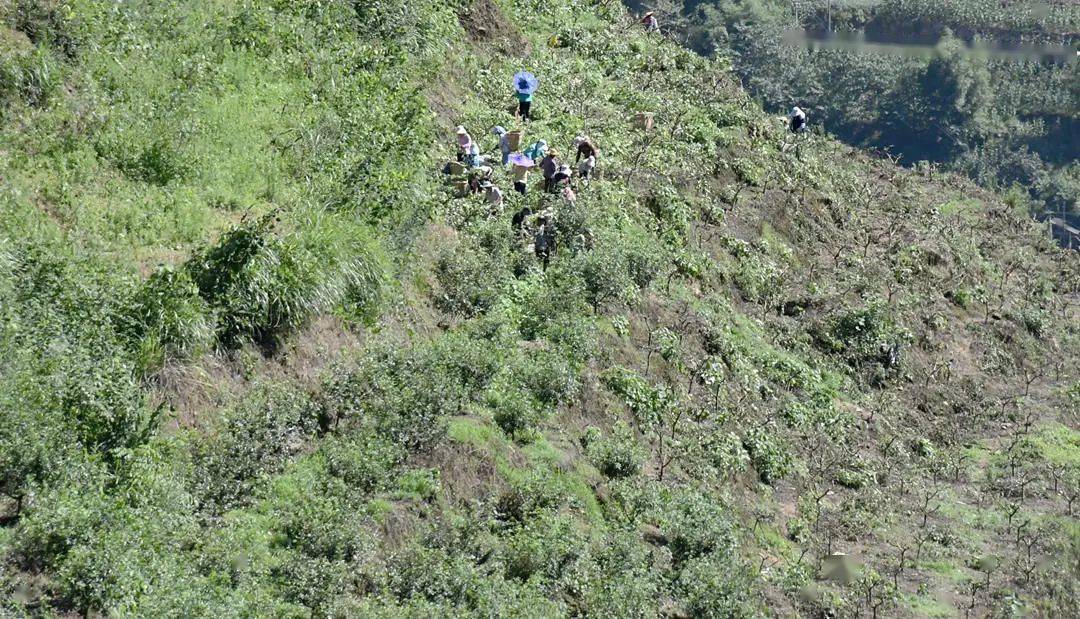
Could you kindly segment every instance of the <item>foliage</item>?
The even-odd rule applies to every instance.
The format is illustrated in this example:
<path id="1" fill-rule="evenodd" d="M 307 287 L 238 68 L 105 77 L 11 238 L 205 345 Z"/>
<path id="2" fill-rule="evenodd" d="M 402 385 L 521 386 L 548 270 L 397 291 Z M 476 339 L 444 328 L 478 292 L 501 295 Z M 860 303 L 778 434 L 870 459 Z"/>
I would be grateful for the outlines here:
<path id="1" fill-rule="evenodd" d="M 859 615 L 918 613 L 935 597 L 963 595 L 972 615 L 997 607 L 1072 617 L 1078 453 L 1069 415 L 1075 410 L 1077 265 L 1024 220 L 1025 195 L 984 193 L 928 164 L 906 171 L 813 133 L 794 139 L 737 84 L 727 60 L 703 58 L 667 40 L 685 25 L 671 0 L 657 4 L 664 35 L 646 34 L 619 3 L 457 1 L 450 3 L 246 0 L 242 2 L 19 2 L 0 5 L 0 177 L 0 543 L 2 614 L 53 616 L 758 616 L 770 609 Z M 887 63 L 827 50 L 811 55 L 771 45 L 790 21 L 781 2 L 722 2 L 724 35 L 742 54 L 736 65 L 772 54 L 769 75 L 742 73 L 769 107 L 805 91 L 822 101 L 850 101 L 850 125 L 945 138 L 911 146 L 946 155 L 987 179 L 1003 168 L 1018 183 L 1064 157 L 1045 137 L 1072 126 L 1060 118 L 1073 93 L 1060 70 L 984 65 L 948 44 L 932 59 Z M 477 196 L 455 197 L 439 181 L 458 123 L 466 126 L 486 155 L 498 152 L 488 128 L 502 124 L 565 150 L 583 132 L 602 149 L 594 179 L 575 183 L 576 203 L 555 194 L 509 192 L 509 172 L 495 165 L 492 178 L 507 194 L 502 213 Z M 554 216 L 558 247 L 545 270 L 509 218 L 523 206 Z M 524 67 L 541 76 L 535 118 L 523 124 L 509 114 L 508 77 Z M 815 581 L 819 564 L 856 547 L 865 570 L 849 584 Z M 1062 203 L 1070 199 L 1068 169 L 1039 185 Z M 949 117 L 947 131 L 914 124 L 916 107 Z M 835 3 L 846 24 L 876 19 L 870 8 Z M 861 107 L 909 88 L 885 118 Z M 656 113 L 651 131 L 629 122 L 637 110 Z M 1019 109 L 1039 109 L 1041 118 L 1012 123 Z"/>

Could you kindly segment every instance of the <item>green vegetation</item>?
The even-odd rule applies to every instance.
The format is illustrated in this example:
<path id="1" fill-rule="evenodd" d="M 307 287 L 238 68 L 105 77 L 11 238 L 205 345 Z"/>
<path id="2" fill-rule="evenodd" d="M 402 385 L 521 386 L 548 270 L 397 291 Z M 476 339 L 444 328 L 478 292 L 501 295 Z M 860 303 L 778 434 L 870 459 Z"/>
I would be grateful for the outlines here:
<path id="1" fill-rule="evenodd" d="M 1007 191 L 1016 183 L 1032 198 L 1032 211 L 1079 214 L 1080 170 L 1075 146 L 1080 128 L 1080 98 L 1073 55 L 1080 31 L 1080 10 L 1075 3 L 977 0 L 803 0 L 689 0 L 682 4 L 686 16 L 673 14 L 669 20 L 701 53 L 730 55 L 744 84 L 770 110 L 784 113 L 796 104 L 810 112 L 812 122 L 851 144 L 888 151 L 909 166 L 927 162 L 968 175 L 983 186 Z M 785 30 L 798 26 L 818 35 L 862 33 L 867 43 L 916 45 L 905 55 L 887 54 L 866 44 L 843 47 L 804 48 L 796 41 L 784 41 Z M 1036 53 L 986 56 L 965 46 L 990 43 L 1004 49 L 1032 44 L 1061 46 L 1059 61 L 1050 64 Z"/>
<path id="2" fill-rule="evenodd" d="M 583 616 L 936 615 L 1009 609 L 1048 616 L 1080 615 L 1076 578 L 1080 262 L 1055 247 L 1007 200 L 950 174 L 900 168 L 816 134 L 792 137 L 741 89 L 727 62 L 703 57 L 642 29 L 616 2 L 455 0 L 447 3 L 253 0 L 21 0 L 0 3 L 0 612 L 15 616 Z M 494 172 L 508 203 L 496 214 L 477 196 L 458 197 L 438 172 L 454 153 L 453 127 L 465 124 L 487 153 L 498 152 L 489 128 L 499 123 L 566 150 L 585 131 L 602 150 L 596 177 L 569 206 L 557 195 L 511 193 L 508 172 Z M 510 214 L 525 207 L 555 210 L 559 247 L 546 271 L 509 225 Z M 541 77 L 532 120 L 524 126 L 510 114 L 509 77 L 525 66 Z M 845 579 L 822 576 L 832 553 L 847 553 L 861 566 Z M 637 112 L 656 113 L 651 131 L 633 124 Z"/>

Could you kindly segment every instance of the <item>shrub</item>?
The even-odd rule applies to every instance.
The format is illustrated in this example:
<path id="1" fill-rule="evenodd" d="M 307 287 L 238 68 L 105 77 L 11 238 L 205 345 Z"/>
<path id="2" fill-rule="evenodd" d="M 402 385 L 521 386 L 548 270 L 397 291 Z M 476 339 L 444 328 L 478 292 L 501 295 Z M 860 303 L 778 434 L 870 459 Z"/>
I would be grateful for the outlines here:
<path id="1" fill-rule="evenodd" d="M 548 414 L 548 410 L 543 406 L 528 396 L 526 391 L 510 380 L 498 382 L 490 387 L 485 394 L 486 405 L 494 411 L 494 419 L 497 425 L 508 435 L 514 438 L 521 439 L 526 438 L 529 433 L 535 430 Z"/>
<path id="2" fill-rule="evenodd" d="M 453 556 L 442 550 L 412 546 L 391 558 L 389 568 L 389 591 L 400 600 L 423 599 L 433 602 L 468 606 L 476 601 L 476 595 L 481 587 L 481 574 L 463 557 Z"/>
<path id="3" fill-rule="evenodd" d="M 126 319 L 133 336 L 140 338 L 148 338 L 160 346 L 164 354 L 162 361 L 170 359 L 186 359 L 196 356 L 210 345 L 214 332 L 213 318 L 205 301 L 200 297 L 198 288 L 185 270 L 176 270 L 170 267 L 159 267 L 135 293 L 128 308 Z"/>
<path id="4" fill-rule="evenodd" d="M 282 235 L 274 233 L 276 220 L 269 216 L 252 223 L 242 225 L 225 234 L 217 243 L 189 261 L 186 266 L 202 297 L 219 312 L 218 336 L 226 345 L 237 345 L 244 336 L 268 343 L 289 329 L 297 327 L 314 314 L 326 311 L 347 300 L 362 303 L 374 303 L 378 296 L 380 275 L 372 249 L 367 243 L 365 231 L 335 216 L 313 212 L 308 215 L 298 214 L 294 229 Z"/>
<path id="5" fill-rule="evenodd" d="M 722 502 L 702 492 L 685 491 L 676 495 L 670 504 L 666 506 L 663 515 L 664 522 L 661 527 L 668 539 L 673 558 L 678 566 L 693 558 L 714 554 L 728 558 L 735 558 L 738 545 L 733 522 Z"/>
<path id="6" fill-rule="evenodd" d="M 495 513 L 497 518 L 505 523 L 521 524 L 536 516 L 543 509 L 557 506 L 562 498 L 559 486 L 553 483 L 549 475 L 538 469 L 527 473 L 521 477 L 510 480 L 510 488 L 500 494 L 495 505 Z"/>
<path id="7" fill-rule="evenodd" d="M 327 472 L 340 480 L 350 488 L 363 493 L 371 492 L 384 487 L 389 480 L 395 468 L 403 461 L 406 454 L 404 447 L 385 438 L 358 434 L 360 435 L 328 436 L 320 443 L 319 451 L 326 460 Z"/>
<path id="8" fill-rule="evenodd" d="M 469 316 L 473 316 L 484 313 L 496 303 L 509 275 L 505 266 L 467 241 L 461 241 L 456 247 L 444 249 L 435 262 L 435 274 L 441 293 L 435 300 L 436 305 L 444 311 Z"/>
<path id="9" fill-rule="evenodd" d="M 175 180 L 184 180 L 190 175 L 195 166 L 173 141 L 158 137 L 137 151 L 133 156 L 128 154 L 129 145 L 108 147 L 103 145 L 104 151 L 122 173 L 133 179 L 163 187 Z"/>
<path id="10" fill-rule="evenodd" d="M 74 12 L 58 3 L 39 0 L 15 0 L 0 9 L 0 18 L 7 22 L 14 30 L 24 33 L 34 45 L 51 47 L 69 59 L 75 59 L 79 45 L 77 33 L 78 29 L 72 18 Z"/>
<path id="11" fill-rule="evenodd" d="M 749 454 L 752 463 L 762 482 L 770 484 L 783 478 L 789 474 L 794 463 L 794 459 L 788 448 L 775 432 L 775 428 L 770 431 L 764 428 L 753 428 L 743 436 L 743 446 Z"/>
<path id="12" fill-rule="evenodd" d="M 52 99 L 62 83 L 63 78 L 62 69 L 54 57 L 42 48 L 29 50 L 12 52 L 4 49 L 0 62 L 0 101 L 4 104 L 2 109 L 7 110 L 9 102 L 19 100 L 28 105 L 45 108 Z"/>
<path id="13" fill-rule="evenodd" d="M 642 617 L 658 615 L 661 588 L 657 578 L 651 571 L 654 559 L 648 547 L 640 542 L 638 532 L 631 529 L 617 529 L 594 544 L 582 594 L 587 617 Z"/>
<path id="14" fill-rule="evenodd" d="M 579 389 L 578 372 L 558 351 L 543 349 L 525 353 L 525 359 L 516 367 L 515 372 L 539 403 L 548 407 L 554 407 L 574 397 Z"/>
<path id="15" fill-rule="evenodd" d="M 611 437 L 604 437 L 596 427 L 588 429 L 582 440 L 589 461 L 607 477 L 617 479 L 629 477 L 639 472 L 645 460 L 645 452 L 636 439 L 633 430 L 625 423 L 619 422 L 614 425 Z"/>
<path id="16" fill-rule="evenodd" d="M 285 600 L 303 605 L 313 611 L 313 615 L 318 616 L 321 609 L 330 604 L 339 596 L 346 592 L 353 578 L 351 568 L 348 563 L 319 556 L 311 556 L 293 553 L 278 567 L 274 570 L 274 577 L 282 591 Z"/>
<path id="17" fill-rule="evenodd" d="M 753 617 L 761 614 L 753 580 L 748 569 L 732 557 L 713 555 L 691 558 L 682 569 L 678 576 L 677 586 L 687 610 L 691 616 L 706 618 L 726 618 Z"/>
<path id="18" fill-rule="evenodd" d="M 91 450 L 107 452 L 120 448 L 132 448 L 145 442 L 156 428 L 159 410 L 148 408 L 144 394 L 136 378 L 133 365 L 122 357 L 94 358 L 85 351 L 71 351 L 62 374 L 53 376 L 55 390 L 64 417 L 71 424 L 79 441 Z"/>
<path id="19" fill-rule="evenodd" d="M 750 463 L 750 459 L 739 438 L 735 433 L 718 433 L 709 438 L 705 446 L 705 451 L 709 456 L 710 462 L 722 479 L 728 479 L 744 473 Z"/>
<path id="20" fill-rule="evenodd" d="M 447 350 L 437 345 L 426 344 L 407 349 L 379 347 L 368 352 L 356 369 L 336 372 L 328 377 L 321 395 L 320 423 L 324 429 L 338 428 L 342 423 L 346 429 L 384 436 L 408 449 L 423 450 L 434 445 L 446 432 L 446 416 L 457 414 L 481 385 L 475 386 L 467 383 L 486 375 L 486 370 L 476 373 L 476 367 L 469 363 L 446 366 L 452 360 L 444 356 Z M 482 361 L 481 367 L 487 367 L 487 361 Z M 458 357 L 455 361 L 461 361 L 467 357 Z"/>
<path id="21" fill-rule="evenodd" d="M 280 471 L 287 461 L 300 451 L 316 428 L 319 411 L 310 397 L 288 386 L 277 385 L 259 388 L 225 416 L 216 433 L 192 446 L 195 468 L 194 487 L 202 507 L 214 513 L 226 511 L 243 503 L 261 478 Z"/>
<path id="22" fill-rule="evenodd" d="M 66 467 L 73 466 L 82 455 L 80 446 L 71 442 L 69 431 L 56 407 L 55 394 L 49 393 L 48 387 L 42 384 L 41 377 L 21 364 L 9 362 L 0 377 L 0 445 L 0 492 L 16 501 L 16 514 L 30 486 L 47 483 Z"/>
<path id="23" fill-rule="evenodd" d="M 557 581 L 573 568 L 573 564 L 584 556 L 587 548 L 587 542 L 573 521 L 567 516 L 544 512 L 539 517 L 526 523 L 505 540 L 504 553 L 505 573 L 507 578 L 526 581 L 535 576 L 548 581 Z"/>

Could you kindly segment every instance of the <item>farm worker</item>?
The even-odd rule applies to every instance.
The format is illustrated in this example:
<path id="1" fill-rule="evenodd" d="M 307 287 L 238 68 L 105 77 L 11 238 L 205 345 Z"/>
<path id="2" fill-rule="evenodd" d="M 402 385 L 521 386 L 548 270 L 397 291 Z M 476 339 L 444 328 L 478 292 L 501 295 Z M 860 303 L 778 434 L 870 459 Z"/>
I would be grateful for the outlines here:
<path id="1" fill-rule="evenodd" d="M 545 212 L 539 219 L 539 225 L 534 237 L 534 253 L 542 262 L 543 270 L 546 271 L 551 255 L 555 250 L 555 229 L 554 224 L 550 216 Z"/>
<path id="2" fill-rule="evenodd" d="M 544 180 L 544 189 L 550 192 L 554 190 L 554 178 L 559 168 L 558 153 L 555 149 L 551 149 L 540 162 L 540 166 Z"/>
<path id="3" fill-rule="evenodd" d="M 515 95 L 519 103 L 518 113 L 523 120 L 531 120 L 531 105 L 533 98 L 533 94 L 537 89 L 539 85 L 538 79 L 531 73 L 527 71 L 520 71 L 514 76 L 512 81 Z"/>
<path id="4" fill-rule="evenodd" d="M 592 173 L 596 165 L 596 157 L 595 152 L 580 162 L 578 170 L 579 171 L 579 175 L 582 181 L 587 181 L 591 179 Z"/>
<path id="5" fill-rule="evenodd" d="M 527 194 L 527 187 L 529 168 L 522 166 L 516 166 L 513 168 L 514 182 L 514 190 L 523 195 Z"/>
<path id="6" fill-rule="evenodd" d="M 583 135 L 580 135 L 575 138 L 574 143 L 577 150 L 575 161 L 575 163 L 579 162 L 583 157 L 587 158 L 598 154 L 598 152 L 589 138 Z"/>
<path id="7" fill-rule="evenodd" d="M 561 163 L 553 177 L 553 182 L 555 187 L 558 187 L 561 183 L 568 182 L 571 176 L 571 170 L 569 165 Z"/>
<path id="8" fill-rule="evenodd" d="M 533 98 L 533 93 L 519 92 L 515 94 L 519 103 L 518 115 L 524 120 L 530 120 L 531 105 Z"/>
<path id="9" fill-rule="evenodd" d="M 523 234 L 529 217 L 532 213 L 531 207 L 525 206 L 513 215 L 511 223 L 514 231 L 520 234 Z"/>
<path id="10" fill-rule="evenodd" d="M 485 199 L 495 212 L 502 212 L 503 204 L 504 199 L 501 191 L 498 187 L 488 180 L 484 180 L 481 184 L 481 188 L 485 191 Z"/>
<path id="11" fill-rule="evenodd" d="M 658 23 L 653 11 L 649 11 L 644 14 L 642 21 L 644 25 L 646 32 L 658 32 L 659 28 Z"/>
<path id="12" fill-rule="evenodd" d="M 456 130 L 457 142 L 459 149 L 459 160 L 468 153 L 469 149 L 472 144 L 472 138 L 463 126 L 458 126 Z"/>
<path id="13" fill-rule="evenodd" d="M 508 133 L 506 129 L 500 126 L 495 126 L 492 131 L 495 135 L 499 137 L 499 146 L 502 156 L 502 165 L 507 166 L 511 152 Z"/>
<path id="14" fill-rule="evenodd" d="M 538 140 L 526 149 L 523 154 L 534 161 L 539 161 L 545 157 L 548 145 L 545 140 Z"/>
<path id="15" fill-rule="evenodd" d="M 467 151 L 467 155 L 464 162 L 471 167 L 479 167 L 483 166 L 485 162 L 485 158 L 480 155 L 479 147 L 475 142 L 469 145 Z"/>
<path id="16" fill-rule="evenodd" d="M 799 133 L 805 131 L 807 119 L 805 112 L 796 106 L 792 108 L 790 119 L 790 131 L 793 133 Z"/>
<path id="17" fill-rule="evenodd" d="M 567 185 L 567 186 L 563 188 L 562 195 L 563 199 L 570 205 L 573 206 L 576 201 L 576 195 L 571 186 Z"/>

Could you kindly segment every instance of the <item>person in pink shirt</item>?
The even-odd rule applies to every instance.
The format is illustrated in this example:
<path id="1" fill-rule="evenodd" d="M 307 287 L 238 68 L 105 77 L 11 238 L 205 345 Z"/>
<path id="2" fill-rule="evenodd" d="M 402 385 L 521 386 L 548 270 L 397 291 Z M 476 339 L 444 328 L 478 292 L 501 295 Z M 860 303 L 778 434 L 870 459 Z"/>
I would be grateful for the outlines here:
<path id="1" fill-rule="evenodd" d="M 468 154 L 473 142 L 472 138 L 463 126 L 458 126 L 456 130 L 457 142 L 459 148 L 458 159 L 460 161 Z"/>

